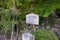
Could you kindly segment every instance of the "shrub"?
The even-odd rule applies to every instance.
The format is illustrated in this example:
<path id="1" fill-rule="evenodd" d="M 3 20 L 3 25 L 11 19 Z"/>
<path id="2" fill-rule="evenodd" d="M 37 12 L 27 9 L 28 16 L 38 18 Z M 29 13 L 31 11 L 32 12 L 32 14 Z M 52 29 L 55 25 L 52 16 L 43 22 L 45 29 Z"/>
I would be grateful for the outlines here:
<path id="1" fill-rule="evenodd" d="M 58 40 L 57 36 L 51 31 L 49 30 L 37 30 L 34 32 L 33 33 L 35 36 L 35 40 Z"/>

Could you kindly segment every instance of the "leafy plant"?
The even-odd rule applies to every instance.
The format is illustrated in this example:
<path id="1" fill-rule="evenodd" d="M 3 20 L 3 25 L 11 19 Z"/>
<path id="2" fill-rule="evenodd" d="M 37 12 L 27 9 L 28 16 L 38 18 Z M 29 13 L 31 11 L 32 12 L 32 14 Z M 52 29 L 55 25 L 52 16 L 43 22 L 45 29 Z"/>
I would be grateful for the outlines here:
<path id="1" fill-rule="evenodd" d="M 53 13 L 53 11 L 58 8 L 59 9 L 60 8 L 60 0 L 54 0 L 52 1 L 52 0 L 0 0 L 0 7 L 2 7 L 9 10 L 11 10 L 14 5 L 16 9 L 19 10 L 19 11 L 21 14 L 20 15 L 21 15 L 21 18 L 22 20 L 25 20 L 25 15 L 32 12 L 35 13 L 43 17 L 48 17 L 50 14 Z M 14 4 L 14 1 L 15 1 L 15 4 Z M 23 16 L 24 15 L 24 16 Z M 23 17 L 23 18 L 22 18 Z"/>
<path id="2" fill-rule="evenodd" d="M 35 36 L 35 40 L 58 40 L 57 36 L 51 31 L 49 30 L 37 30 L 34 32 L 33 33 Z"/>

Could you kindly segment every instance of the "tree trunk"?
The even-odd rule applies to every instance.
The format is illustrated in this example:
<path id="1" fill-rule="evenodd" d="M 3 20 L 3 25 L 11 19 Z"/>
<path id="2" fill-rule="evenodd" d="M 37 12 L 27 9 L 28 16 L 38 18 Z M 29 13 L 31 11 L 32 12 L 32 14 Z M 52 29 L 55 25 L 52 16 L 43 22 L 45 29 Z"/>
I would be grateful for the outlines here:
<path id="1" fill-rule="evenodd" d="M 6 33 L 5 31 L 4 38 L 6 40 L 7 40 L 6 37 Z"/>
<path id="2" fill-rule="evenodd" d="M 13 1 L 12 12 L 16 13 L 15 12 L 17 11 L 16 6 L 16 0 L 13 0 L 14 2 Z M 13 35 L 14 25 L 13 23 L 12 28 L 11 39 L 12 40 L 13 40 Z M 14 17 L 13 20 L 14 22 Z"/>
<path id="3" fill-rule="evenodd" d="M 16 12 L 17 11 L 16 4 L 16 0 L 12 0 L 14 1 L 13 4 L 12 8 L 12 12 Z"/>
<path id="4" fill-rule="evenodd" d="M 11 34 L 11 40 L 13 40 L 13 31 Z"/>
<path id="5" fill-rule="evenodd" d="M 11 40 L 13 40 L 13 34 L 14 24 L 12 26 L 11 38 Z"/>

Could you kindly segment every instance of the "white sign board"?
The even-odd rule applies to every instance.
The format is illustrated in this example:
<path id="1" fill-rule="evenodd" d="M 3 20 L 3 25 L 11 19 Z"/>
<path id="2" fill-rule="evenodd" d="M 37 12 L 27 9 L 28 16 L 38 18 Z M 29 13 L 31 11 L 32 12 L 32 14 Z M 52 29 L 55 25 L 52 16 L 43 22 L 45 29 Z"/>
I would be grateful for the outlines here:
<path id="1" fill-rule="evenodd" d="M 22 40 L 35 40 L 35 36 L 29 33 L 26 33 L 22 34 Z"/>
<path id="2" fill-rule="evenodd" d="M 26 16 L 26 23 L 31 24 L 39 25 L 39 15 L 37 15 L 32 13 L 27 15 Z"/>

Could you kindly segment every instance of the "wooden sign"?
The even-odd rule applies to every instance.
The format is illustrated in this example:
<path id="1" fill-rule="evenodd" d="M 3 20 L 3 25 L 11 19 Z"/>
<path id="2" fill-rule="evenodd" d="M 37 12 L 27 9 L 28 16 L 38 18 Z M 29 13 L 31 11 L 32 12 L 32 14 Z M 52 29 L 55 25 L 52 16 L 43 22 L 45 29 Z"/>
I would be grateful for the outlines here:
<path id="1" fill-rule="evenodd" d="M 32 13 L 27 15 L 26 16 L 26 23 L 31 24 L 39 25 L 39 15 Z"/>

